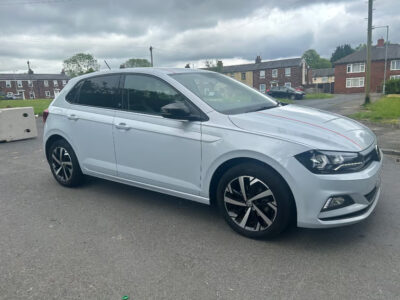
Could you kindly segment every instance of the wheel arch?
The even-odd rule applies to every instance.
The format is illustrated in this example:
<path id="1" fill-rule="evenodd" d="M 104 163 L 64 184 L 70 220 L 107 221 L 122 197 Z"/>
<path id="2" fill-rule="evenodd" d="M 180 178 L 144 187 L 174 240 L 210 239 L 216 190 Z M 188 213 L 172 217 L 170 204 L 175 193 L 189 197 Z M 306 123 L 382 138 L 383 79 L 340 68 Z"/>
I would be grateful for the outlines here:
<path id="1" fill-rule="evenodd" d="M 54 134 L 49 135 L 45 142 L 44 148 L 45 152 L 46 159 L 48 160 L 49 151 L 52 144 L 53 143 L 58 140 L 65 140 L 74 150 L 76 156 L 77 154 L 73 146 L 69 140 L 68 138 L 67 138 L 63 135 L 57 132 L 53 133 Z M 78 160 L 79 162 L 79 159 Z"/>
<path id="2" fill-rule="evenodd" d="M 293 214 L 295 218 L 294 222 L 297 223 L 297 207 L 293 191 L 288 182 L 280 172 L 270 164 L 266 162 L 256 158 L 241 156 L 243 157 L 237 157 L 226 160 L 217 167 L 213 173 L 208 187 L 209 198 L 210 200 L 210 205 L 216 207 L 216 194 L 218 183 L 220 179 L 224 172 L 233 167 L 239 164 L 249 162 L 257 163 L 261 164 L 277 175 L 282 181 L 286 186 L 290 193 L 293 204 L 293 210 L 294 208 Z"/>

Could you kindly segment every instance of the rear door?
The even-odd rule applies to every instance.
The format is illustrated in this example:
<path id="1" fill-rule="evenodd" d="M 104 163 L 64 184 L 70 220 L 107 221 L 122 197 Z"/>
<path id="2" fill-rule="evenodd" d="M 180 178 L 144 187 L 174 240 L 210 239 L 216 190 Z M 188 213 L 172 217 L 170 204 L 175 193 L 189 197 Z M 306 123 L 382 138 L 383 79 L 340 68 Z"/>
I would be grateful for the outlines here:
<path id="1" fill-rule="evenodd" d="M 200 191 L 201 147 L 201 123 L 197 121 L 192 122 L 165 118 L 160 115 L 161 107 L 174 102 L 187 101 L 186 97 L 166 82 L 157 77 L 143 74 L 127 74 L 122 89 L 125 111 L 117 111 L 114 122 L 114 134 L 116 158 L 117 162 L 118 176 L 126 180 L 186 193 L 198 195 Z"/>
<path id="2" fill-rule="evenodd" d="M 116 109 L 122 108 L 122 101 L 118 88 L 120 75 L 112 74 L 114 75 L 105 75 L 88 78 L 77 84 L 75 91 L 76 95 L 69 99 L 71 103 L 67 113 L 67 117 L 69 121 L 69 135 L 72 140 L 80 162 L 82 170 L 86 173 L 88 172 L 116 176 L 116 165 L 113 138 L 113 121 Z"/>

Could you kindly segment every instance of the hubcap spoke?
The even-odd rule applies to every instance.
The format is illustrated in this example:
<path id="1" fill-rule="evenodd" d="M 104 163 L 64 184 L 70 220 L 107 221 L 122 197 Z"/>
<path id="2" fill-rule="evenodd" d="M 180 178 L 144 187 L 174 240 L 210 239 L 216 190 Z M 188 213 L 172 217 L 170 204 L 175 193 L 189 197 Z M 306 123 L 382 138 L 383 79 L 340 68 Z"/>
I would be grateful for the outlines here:
<path id="1" fill-rule="evenodd" d="M 225 202 L 231 204 L 235 205 L 240 206 L 246 207 L 247 206 L 246 203 L 240 202 L 236 200 L 234 200 L 226 196 L 225 195 L 224 200 Z"/>
<path id="2" fill-rule="evenodd" d="M 245 201 L 247 201 L 247 197 L 246 193 L 244 180 L 244 176 L 240 176 L 242 177 L 239 177 L 239 183 L 241 191 L 241 193 Z"/>
<path id="3" fill-rule="evenodd" d="M 272 222 L 257 206 L 253 204 L 253 206 L 258 215 L 263 219 L 268 226 L 269 226 L 273 223 Z"/>
<path id="4" fill-rule="evenodd" d="M 73 171 L 73 166 L 71 158 L 67 150 L 61 147 L 58 147 L 53 150 L 52 156 L 51 154 L 52 162 L 52 167 L 57 178 L 63 182 L 67 181 L 71 178 Z"/>
<path id="5" fill-rule="evenodd" d="M 268 196 L 271 196 L 272 194 L 273 193 L 269 190 L 267 190 L 265 191 L 260 193 L 253 197 L 248 200 L 250 202 L 252 202 L 259 199 L 264 198 Z"/>
<path id="6" fill-rule="evenodd" d="M 242 227 L 245 227 L 251 211 L 251 208 L 249 207 L 246 212 L 242 220 L 239 225 Z"/>

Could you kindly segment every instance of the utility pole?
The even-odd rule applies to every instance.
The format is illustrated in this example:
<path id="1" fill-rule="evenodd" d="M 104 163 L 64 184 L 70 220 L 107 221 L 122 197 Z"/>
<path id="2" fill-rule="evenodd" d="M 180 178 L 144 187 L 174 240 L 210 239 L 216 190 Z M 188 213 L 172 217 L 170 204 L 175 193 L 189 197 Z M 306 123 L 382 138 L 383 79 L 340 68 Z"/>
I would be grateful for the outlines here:
<path id="1" fill-rule="evenodd" d="M 153 51 L 152 53 L 153 48 L 151 45 L 149 49 L 150 51 L 151 63 L 151 67 L 153 67 Z"/>
<path id="2" fill-rule="evenodd" d="M 366 77 L 365 96 L 365 100 L 364 104 L 366 104 L 370 103 L 370 90 L 371 60 L 371 54 L 372 34 L 372 20 L 373 4 L 373 0 L 368 0 L 368 20 L 367 41 L 367 58 Z"/>

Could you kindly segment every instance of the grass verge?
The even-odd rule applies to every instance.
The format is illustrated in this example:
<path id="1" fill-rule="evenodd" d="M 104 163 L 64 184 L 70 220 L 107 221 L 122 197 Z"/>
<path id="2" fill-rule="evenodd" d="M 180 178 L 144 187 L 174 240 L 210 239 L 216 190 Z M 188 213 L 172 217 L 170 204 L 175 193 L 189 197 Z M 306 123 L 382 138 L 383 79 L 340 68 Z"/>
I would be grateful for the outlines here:
<path id="1" fill-rule="evenodd" d="M 310 94 L 306 94 L 304 98 L 305 100 L 318 99 L 326 99 L 333 98 L 333 94 L 325 93 L 312 93 Z"/>
<path id="2" fill-rule="evenodd" d="M 26 107 L 33 107 L 34 109 L 34 113 L 37 114 L 42 114 L 43 110 L 45 110 L 49 105 L 51 103 L 52 99 L 34 99 L 32 100 L 0 100 L 0 108 L 5 108 Z"/>
<path id="3" fill-rule="evenodd" d="M 367 121 L 386 123 L 399 124 L 400 120 L 400 95 L 396 97 L 383 97 L 377 101 L 373 103 L 367 105 L 360 111 L 350 116 L 353 118 L 363 120 L 369 120 Z"/>

